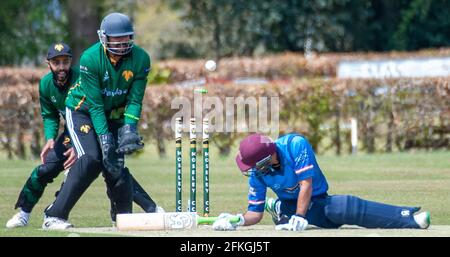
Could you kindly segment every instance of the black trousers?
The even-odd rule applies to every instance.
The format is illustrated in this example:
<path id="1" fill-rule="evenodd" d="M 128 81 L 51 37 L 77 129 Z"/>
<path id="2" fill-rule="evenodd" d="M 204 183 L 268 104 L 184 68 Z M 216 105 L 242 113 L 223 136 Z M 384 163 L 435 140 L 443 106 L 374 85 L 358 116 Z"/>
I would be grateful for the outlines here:
<path id="1" fill-rule="evenodd" d="M 46 186 L 54 180 L 64 169 L 64 162 L 68 159 L 64 154 L 64 152 L 71 148 L 70 138 L 66 129 L 63 133 L 59 135 L 55 141 L 54 148 L 48 152 L 45 159 L 45 163 L 34 168 L 24 185 L 19 195 L 15 208 L 20 208 L 26 212 L 31 212 L 34 207 L 38 202 L 44 192 Z"/>
<path id="2" fill-rule="evenodd" d="M 69 214 L 76 203 L 89 186 L 98 176 L 102 170 L 107 186 L 107 194 L 111 201 L 111 216 L 114 221 L 116 213 L 132 212 L 130 208 L 133 200 L 147 212 L 154 212 L 156 208 L 156 204 L 137 181 L 132 177 L 127 168 L 124 168 L 119 176 L 111 176 L 104 168 L 102 162 L 102 154 L 92 122 L 90 117 L 87 113 L 79 111 L 72 111 L 67 108 L 66 115 L 67 127 L 74 147 L 78 156 L 77 160 L 70 170 L 65 182 L 55 200 L 45 211 L 46 216 L 57 217 L 64 219 L 68 219 Z M 117 139 L 118 124 L 110 124 L 110 129 Z"/>

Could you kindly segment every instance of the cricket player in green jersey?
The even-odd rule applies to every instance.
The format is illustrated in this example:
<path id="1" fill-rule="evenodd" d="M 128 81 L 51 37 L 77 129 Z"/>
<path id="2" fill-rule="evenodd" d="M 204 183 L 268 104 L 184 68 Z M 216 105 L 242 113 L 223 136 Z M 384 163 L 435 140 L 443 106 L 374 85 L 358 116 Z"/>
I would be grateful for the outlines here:
<path id="1" fill-rule="evenodd" d="M 44 134 L 46 143 L 41 152 L 41 165 L 34 168 L 30 176 L 27 180 L 20 193 L 15 208 L 21 209 L 6 224 L 6 228 L 13 228 L 27 226 L 32 210 L 39 200 L 43 193 L 48 183 L 52 183 L 54 179 L 64 170 L 68 170 L 73 164 L 77 158 L 76 152 L 72 146 L 69 134 L 65 125 L 64 131 L 58 135 L 60 124 L 60 116 L 65 117 L 65 102 L 69 88 L 77 83 L 79 75 L 79 68 L 71 67 L 72 61 L 72 52 L 69 46 L 64 43 L 54 43 L 49 48 L 47 54 L 47 62 L 50 72 L 41 78 L 39 85 L 39 96 L 44 128 Z M 147 212 L 154 212 L 158 207 L 137 181 L 133 179 L 133 183 L 134 191 L 133 200 Z"/>
<path id="2" fill-rule="evenodd" d="M 70 168 L 76 160 L 76 154 L 71 144 L 67 129 L 58 135 L 59 130 L 60 115 L 64 117 L 65 113 L 65 99 L 70 86 L 75 84 L 78 78 L 79 72 L 78 68 L 71 68 L 72 58 L 71 50 L 65 43 L 54 43 L 49 47 L 47 55 L 47 62 L 50 72 L 43 76 L 39 84 L 39 97 L 44 127 L 44 134 L 46 142 L 40 154 L 41 164 L 34 168 L 30 176 L 27 180 L 20 193 L 15 207 L 21 210 L 16 214 L 7 222 L 6 227 L 11 228 L 27 226 L 32 210 L 39 200 L 43 193 L 48 183 L 52 183 L 54 179 L 64 170 Z"/>
<path id="3" fill-rule="evenodd" d="M 55 201 L 45 211 L 43 229 L 64 229 L 72 226 L 67 220 L 71 210 L 81 196 L 98 175 L 101 169 L 105 170 L 105 181 L 110 191 L 110 196 L 115 206 L 115 213 L 131 213 L 133 193 L 132 181 L 128 169 L 124 167 L 124 155 L 143 148 L 142 140 L 138 134 L 137 125 L 141 114 L 143 97 L 145 92 L 148 72 L 150 71 L 150 58 L 146 51 L 134 44 L 134 29 L 128 16 L 118 13 L 111 13 L 104 18 L 98 32 L 100 41 L 89 48 L 82 54 L 80 61 L 80 73 L 79 82 L 70 89 L 66 102 L 66 118 L 69 132 L 77 153 L 78 158 L 67 178 L 65 183 Z"/>

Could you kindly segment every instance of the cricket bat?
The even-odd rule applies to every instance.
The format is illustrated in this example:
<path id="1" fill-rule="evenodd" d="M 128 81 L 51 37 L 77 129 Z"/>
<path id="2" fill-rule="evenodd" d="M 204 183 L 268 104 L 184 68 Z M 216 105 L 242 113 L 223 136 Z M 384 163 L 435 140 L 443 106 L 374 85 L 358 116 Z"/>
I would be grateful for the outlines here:
<path id="1" fill-rule="evenodd" d="M 138 230 L 166 230 L 189 229 L 195 229 L 199 225 L 212 225 L 219 217 L 199 217 L 196 212 L 167 212 L 165 213 L 141 213 L 121 214 L 117 214 L 116 219 L 116 225 L 117 229 L 122 231 L 129 230 L 135 231 Z M 229 219 L 231 223 L 235 223 L 239 222 L 239 217 L 234 217 Z"/>

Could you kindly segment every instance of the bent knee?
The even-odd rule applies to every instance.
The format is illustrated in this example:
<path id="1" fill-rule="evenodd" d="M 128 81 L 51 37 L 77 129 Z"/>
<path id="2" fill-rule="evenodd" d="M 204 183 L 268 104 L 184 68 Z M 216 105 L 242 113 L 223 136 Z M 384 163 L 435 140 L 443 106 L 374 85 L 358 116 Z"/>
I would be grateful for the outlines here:
<path id="1" fill-rule="evenodd" d="M 355 215 L 355 210 L 358 210 L 357 206 L 359 198 L 354 196 L 348 195 L 338 195 L 330 197 L 330 201 L 324 209 L 326 217 L 335 223 L 340 224 L 346 224 L 349 216 Z"/>

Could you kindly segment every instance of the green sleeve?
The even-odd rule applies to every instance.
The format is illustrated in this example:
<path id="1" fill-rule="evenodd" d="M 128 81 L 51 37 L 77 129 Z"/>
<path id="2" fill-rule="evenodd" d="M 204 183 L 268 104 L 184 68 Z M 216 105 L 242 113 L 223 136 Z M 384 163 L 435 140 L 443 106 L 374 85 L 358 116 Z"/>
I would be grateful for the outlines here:
<path id="1" fill-rule="evenodd" d="M 43 120 L 44 132 L 45 140 L 47 141 L 50 139 L 55 139 L 58 133 L 59 123 L 60 119 L 58 110 L 56 108 L 52 103 L 50 99 L 44 93 L 45 89 L 41 80 L 39 87 L 39 97 L 41 109 L 41 113 Z"/>
<path id="2" fill-rule="evenodd" d="M 129 93 L 127 97 L 127 104 L 124 115 L 124 120 L 125 124 L 136 124 L 139 120 L 141 115 L 142 107 L 142 103 L 147 83 L 147 76 L 151 65 L 149 56 L 146 53 L 144 57 L 143 65 L 138 69 L 139 71 L 134 80 L 131 86 Z"/>
<path id="3" fill-rule="evenodd" d="M 107 122 L 104 109 L 103 99 L 101 94 L 100 85 L 98 78 L 98 73 L 97 68 L 94 63 L 89 56 L 83 55 L 80 60 L 80 85 L 83 89 L 86 96 L 86 102 L 89 107 L 89 112 L 97 135 L 103 135 L 109 133 L 108 129 Z"/>

